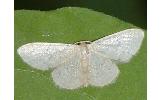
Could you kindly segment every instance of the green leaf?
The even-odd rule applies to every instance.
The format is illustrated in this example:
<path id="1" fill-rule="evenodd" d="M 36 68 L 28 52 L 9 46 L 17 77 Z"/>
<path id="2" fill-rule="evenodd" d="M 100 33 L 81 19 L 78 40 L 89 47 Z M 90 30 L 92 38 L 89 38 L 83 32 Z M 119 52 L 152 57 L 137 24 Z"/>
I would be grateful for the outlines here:
<path id="1" fill-rule="evenodd" d="M 125 64 L 118 65 L 121 72 L 115 83 L 107 86 L 101 87 L 91 87 L 91 86 L 74 90 L 69 90 L 61 89 L 55 85 L 52 79 L 49 71 L 44 71 L 33 69 L 29 66 L 23 62 L 17 53 L 17 48 L 27 43 L 34 42 L 53 42 L 70 43 L 74 43 L 78 41 L 85 40 L 93 41 L 107 35 L 126 29 L 131 28 L 136 26 L 126 22 L 120 20 L 114 17 L 98 12 L 89 9 L 73 7 L 67 7 L 51 11 L 43 11 L 23 10 L 19 10 L 15 11 L 15 100 L 146 100 L 146 37 L 144 40 L 141 48 L 139 52 L 133 58 L 129 63 Z"/>

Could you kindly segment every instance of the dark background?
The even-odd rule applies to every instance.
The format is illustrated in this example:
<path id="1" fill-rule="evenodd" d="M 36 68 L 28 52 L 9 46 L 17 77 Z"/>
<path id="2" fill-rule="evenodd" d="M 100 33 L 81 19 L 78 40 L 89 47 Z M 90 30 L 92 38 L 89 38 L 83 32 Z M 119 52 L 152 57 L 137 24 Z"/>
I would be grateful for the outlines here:
<path id="1" fill-rule="evenodd" d="M 129 22 L 137 26 L 142 28 L 147 29 L 147 0 L 15 0 L 15 5 L 14 3 L 15 9 L 16 10 L 22 9 L 35 10 L 41 10 L 46 11 L 51 10 L 55 10 L 55 9 L 67 6 L 83 7 L 93 9 L 97 11 L 104 12 L 104 13 L 118 18 L 127 22 Z"/>

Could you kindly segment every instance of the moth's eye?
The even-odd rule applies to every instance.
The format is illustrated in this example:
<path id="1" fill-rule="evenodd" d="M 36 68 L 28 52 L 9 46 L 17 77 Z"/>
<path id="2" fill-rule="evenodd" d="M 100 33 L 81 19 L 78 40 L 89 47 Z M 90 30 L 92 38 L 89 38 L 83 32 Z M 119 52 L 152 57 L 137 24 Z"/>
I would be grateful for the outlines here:
<path id="1" fill-rule="evenodd" d="M 80 45 L 82 43 L 79 42 L 77 43 L 76 44 L 76 45 Z"/>

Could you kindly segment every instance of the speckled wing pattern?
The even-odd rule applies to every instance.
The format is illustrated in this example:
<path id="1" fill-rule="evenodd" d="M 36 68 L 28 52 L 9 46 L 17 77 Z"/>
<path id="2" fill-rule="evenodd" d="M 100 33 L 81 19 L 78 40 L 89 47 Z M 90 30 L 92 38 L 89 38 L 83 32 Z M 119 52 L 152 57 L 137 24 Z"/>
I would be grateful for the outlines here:
<path id="1" fill-rule="evenodd" d="M 40 43 L 29 43 L 22 46 L 17 49 L 19 50 L 17 50 L 19 55 L 20 55 L 24 62 L 25 62 L 34 68 L 42 70 L 47 70 L 51 68 L 54 68 L 58 66 L 62 63 L 63 63 L 62 61 L 68 60 L 71 55 L 73 54 L 73 50 L 75 45 L 68 44 L 56 43 L 44 43 L 38 42 Z"/>
<path id="2" fill-rule="evenodd" d="M 60 87 L 60 88 L 73 89 L 81 87 L 83 84 L 81 80 L 82 73 L 81 72 L 81 60 L 82 58 L 80 48 L 81 47 L 77 46 L 71 51 L 74 53 L 70 55 L 68 59 L 68 61 L 62 60 L 61 61 L 65 62 L 61 64 L 60 65 L 58 68 L 54 69 L 52 73 L 52 77 L 56 85 Z"/>
<path id="3" fill-rule="evenodd" d="M 89 45 L 88 44 L 90 55 L 89 54 L 90 61 L 89 59 L 90 65 L 89 63 L 90 71 L 90 79 L 89 83 L 94 86 L 103 86 L 114 82 L 119 74 L 120 71 L 116 65 L 116 63 L 124 63 L 128 62 L 131 58 L 138 50 L 139 49 L 144 36 L 144 32 L 142 30 L 138 29 L 128 29 L 123 31 L 122 31 L 102 38 L 93 42 Z"/>
<path id="4" fill-rule="evenodd" d="M 93 51 L 98 52 L 96 53 L 112 60 L 121 63 L 119 62 L 124 63 L 125 63 L 129 61 L 132 57 L 132 56 L 136 54 L 136 53 L 139 49 L 141 45 L 142 41 L 144 37 L 144 32 L 140 29 L 126 29 L 128 30 L 121 31 L 116 33 L 102 38 L 93 42 L 92 41 L 91 48 L 93 48 Z"/>
<path id="5" fill-rule="evenodd" d="M 81 81 L 82 76 L 83 76 L 81 72 L 82 68 L 80 67 L 82 66 L 81 63 L 82 58 L 80 49 L 81 50 L 80 46 L 71 44 L 53 43 L 29 43 L 22 46 L 18 49 L 18 54 L 20 55 L 24 62 L 25 62 L 31 66 L 31 67 L 42 70 L 46 70 L 51 69 L 53 70 L 52 75 L 52 77 L 56 85 L 60 87 L 60 88 L 73 89 L 77 88 L 83 85 L 83 81 Z"/>
<path id="6" fill-rule="evenodd" d="M 114 82 L 119 73 L 119 70 L 115 63 L 114 63 L 109 59 L 99 55 L 97 52 L 92 52 L 94 51 L 90 50 L 89 57 L 89 72 L 90 70 L 89 77 L 89 84 L 93 86 L 102 86 L 107 85 Z"/>
<path id="7" fill-rule="evenodd" d="M 61 88 L 70 89 L 74 89 L 78 88 L 82 86 L 86 86 L 90 85 L 95 86 L 102 86 L 113 83 L 114 81 L 117 77 L 120 71 L 119 70 L 116 64 L 119 62 L 124 63 L 128 62 L 132 57 L 139 49 L 141 44 L 144 37 L 144 33 L 142 30 L 138 29 L 129 29 L 107 36 L 95 41 L 90 44 L 86 44 L 83 46 L 73 44 L 53 43 L 29 43 L 20 47 L 18 50 L 18 54 L 22 57 L 23 61 L 25 62 L 34 68 L 38 69 L 43 70 L 53 69 L 52 76 L 53 79 L 56 85 L 57 85 Z"/>

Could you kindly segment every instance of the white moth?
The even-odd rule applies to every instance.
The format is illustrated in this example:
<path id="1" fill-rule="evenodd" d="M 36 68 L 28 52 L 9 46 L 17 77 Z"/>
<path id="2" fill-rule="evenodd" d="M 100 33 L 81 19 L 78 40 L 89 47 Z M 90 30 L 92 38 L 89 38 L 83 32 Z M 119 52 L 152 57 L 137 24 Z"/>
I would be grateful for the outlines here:
<path id="1" fill-rule="evenodd" d="M 52 75 L 52 77 L 56 85 L 57 85 L 61 88 L 70 89 L 74 89 L 84 86 L 82 87 L 87 87 L 88 85 L 95 86 L 104 86 L 108 84 L 113 83 L 119 74 L 119 70 L 116 64 L 119 63 L 125 63 L 129 61 L 136 53 L 139 49 L 141 44 L 144 37 L 144 33 L 142 30 L 138 29 L 126 29 L 128 30 L 121 31 L 116 33 L 102 38 L 93 42 L 88 41 L 84 41 L 78 42 L 74 44 L 54 43 L 44 43 L 40 42 L 36 43 L 29 43 L 22 46 L 18 48 L 18 54 L 22 57 L 23 61 L 30 65 L 34 68 L 42 70 L 47 70 L 51 69 L 53 70 Z"/>

